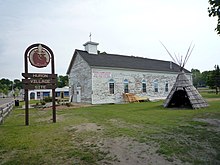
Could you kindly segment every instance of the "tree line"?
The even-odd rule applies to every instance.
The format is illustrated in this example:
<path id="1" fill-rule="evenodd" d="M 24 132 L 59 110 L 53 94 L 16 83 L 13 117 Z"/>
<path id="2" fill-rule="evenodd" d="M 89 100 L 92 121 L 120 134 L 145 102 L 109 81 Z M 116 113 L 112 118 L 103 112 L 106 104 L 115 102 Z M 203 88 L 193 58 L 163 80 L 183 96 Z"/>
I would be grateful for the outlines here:
<path id="1" fill-rule="evenodd" d="M 14 79 L 16 80 L 12 81 L 8 79 L 2 78 L 0 81 L 0 94 L 9 95 L 7 94 L 11 91 L 14 91 L 14 94 L 17 95 L 19 94 L 20 89 L 22 89 L 22 82 L 18 79 Z"/>
<path id="2" fill-rule="evenodd" d="M 22 81 L 18 79 L 15 79 L 12 81 L 8 79 L 3 78 L 1 79 L 0 80 L 0 94 L 3 94 L 7 96 L 8 94 L 10 94 L 8 93 L 13 91 L 14 96 L 18 96 L 19 92 L 23 87 L 22 86 Z M 57 85 L 60 89 L 61 88 L 65 86 L 68 86 L 68 76 L 65 76 L 59 75 L 57 79 Z"/>
<path id="3" fill-rule="evenodd" d="M 219 65 L 215 65 L 213 70 L 201 72 L 197 69 L 191 69 L 192 76 L 193 82 L 193 84 L 196 88 L 201 87 L 207 87 L 207 86 L 211 89 L 215 89 L 217 95 L 219 93 L 220 87 L 220 72 Z"/>

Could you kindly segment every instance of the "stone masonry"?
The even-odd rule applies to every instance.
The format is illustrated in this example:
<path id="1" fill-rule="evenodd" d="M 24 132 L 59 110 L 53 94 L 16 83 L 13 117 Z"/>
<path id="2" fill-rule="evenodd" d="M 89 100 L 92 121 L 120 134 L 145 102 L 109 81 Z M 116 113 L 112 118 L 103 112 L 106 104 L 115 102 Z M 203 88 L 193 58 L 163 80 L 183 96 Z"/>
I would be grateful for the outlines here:
<path id="1" fill-rule="evenodd" d="M 96 104 L 117 103 L 124 102 L 123 98 L 124 88 L 124 80 L 128 80 L 128 85 L 129 93 L 133 93 L 139 96 L 143 97 L 147 97 L 151 99 L 165 99 L 169 93 L 172 87 L 175 82 L 178 73 L 149 71 L 127 69 L 105 68 L 92 67 L 87 64 L 79 54 L 74 58 L 74 63 L 71 69 L 69 76 L 70 96 L 72 95 L 72 102 L 77 102 L 77 95 L 76 90 L 79 86 L 81 90 L 80 102 Z M 114 79 L 114 94 L 110 94 L 109 87 L 109 81 Z M 147 92 L 142 92 L 142 81 L 145 79 Z M 158 92 L 154 92 L 154 82 L 156 79 L 158 82 Z M 166 81 L 168 84 L 168 92 L 165 92 L 165 87 Z M 191 80 L 191 75 L 187 75 L 190 80 Z"/>

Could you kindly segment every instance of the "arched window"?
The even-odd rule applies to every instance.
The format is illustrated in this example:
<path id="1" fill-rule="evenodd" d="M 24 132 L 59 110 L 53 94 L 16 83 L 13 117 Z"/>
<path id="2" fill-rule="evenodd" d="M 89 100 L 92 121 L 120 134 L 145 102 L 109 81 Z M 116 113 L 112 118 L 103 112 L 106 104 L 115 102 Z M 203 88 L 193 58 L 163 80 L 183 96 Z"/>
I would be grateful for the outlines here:
<path id="1" fill-rule="evenodd" d="M 35 94 L 36 93 L 32 92 L 30 94 L 30 99 L 35 99 Z"/>
<path id="2" fill-rule="evenodd" d="M 109 90 L 110 94 L 114 94 L 114 83 L 115 83 L 113 79 L 110 79 L 109 82 Z"/>
<path id="3" fill-rule="evenodd" d="M 142 80 L 142 92 L 146 92 L 147 91 L 146 88 L 146 81 L 144 80 Z"/>
<path id="4" fill-rule="evenodd" d="M 77 86 L 77 87 L 81 87 L 81 85 L 78 81 Z"/>
<path id="5" fill-rule="evenodd" d="M 165 92 L 168 92 L 169 88 L 169 85 L 167 80 L 165 83 Z"/>
<path id="6" fill-rule="evenodd" d="M 124 82 L 124 93 L 129 93 L 128 87 L 128 83 L 129 83 L 127 79 L 125 79 Z"/>
<path id="7" fill-rule="evenodd" d="M 156 79 L 156 81 L 155 79 L 153 83 L 155 84 L 153 84 L 154 86 L 154 92 L 158 92 L 158 79 Z"/>

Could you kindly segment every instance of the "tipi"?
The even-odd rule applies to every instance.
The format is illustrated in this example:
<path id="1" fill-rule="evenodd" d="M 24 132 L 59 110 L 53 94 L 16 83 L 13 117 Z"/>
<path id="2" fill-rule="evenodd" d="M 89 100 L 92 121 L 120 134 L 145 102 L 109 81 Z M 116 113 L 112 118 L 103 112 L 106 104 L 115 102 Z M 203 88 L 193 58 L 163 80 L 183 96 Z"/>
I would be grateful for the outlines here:
<path id="1" fill-rule="evenodd" d="M 187 78 L 183 70 L 184 67 L 194 47 L 191 50 L 191 44 L 190 46 L 185 57 L 184 61 L 182 61 L 182 56 L 179 60 L 175 54 L 176 60 L 174 59 L 165 46 L 161 43 L 164 47 L 175 63 L 177 61 L 179 64 L 180 68 L 180 72 L 177 77 L 175 82 L 171 90 L 164 103 L 164 107 L 170 107 L 187 108 L 191 108 L 195 109 L 207 107 L 209 105 L 208 104 L 202 97 L 197 90 L 193 85 Z"/>

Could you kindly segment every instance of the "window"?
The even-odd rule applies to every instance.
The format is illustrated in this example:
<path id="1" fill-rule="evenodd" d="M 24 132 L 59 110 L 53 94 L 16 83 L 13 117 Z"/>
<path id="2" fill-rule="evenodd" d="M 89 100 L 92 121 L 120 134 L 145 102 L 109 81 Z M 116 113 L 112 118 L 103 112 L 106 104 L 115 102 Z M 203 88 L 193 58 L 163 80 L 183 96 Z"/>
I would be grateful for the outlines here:
<path id="1" fill-rule="evenodd" d="M 157 79 L 155 80 L 154 81 L 154 92 L 158 92 L 158 79 Z"/>
<path id="2" fill-rule="evenodd" d="M 39 92 L 37 92 L 37 99 L 41 99 L 41 93 Z"/>
<path id="3" fill-rule="evenodd" d="M 115 80 L 111 79 L 109 81 L 109 90 L 110 94 L 114 94 L 114 81 Z"/>
<path id="4" fill-rule="evenodd" d="M 50 92 L 43 92 L 43 97 L 50 97 Z"/>
<path id="5" fill-rule="evenodd" d="M 146 92 L 146 81 L 144 80 L 142 80 L 142 92 Z"/>
<path id="6" fill-rule="evenodd" d="M 36 93 L 32 92 L 30 94 L 30 99 L 35 99 L 35 94 Z"/>
<path id="7" fill-rule="evenodd" d="M 168 87 L 168 82 L 166 80 L 165 87 L 165 92 L 168 92 L 169 88 Z"/>
<path id="8" fill-rule="evenodd" d="M 64 91 L 64 97 L 69 97 L 69 91 Z"/>
<path id="9" fill-rule="evenodd" d="M 128 80 L 126 78 L 124 81 L 124 93 L 129 93 L 128 86 Z"/>
<path id="10" fill-rule="evenodd" d="M 55 97 L 60 97 L 60 92 L 55 92 Z"/>

